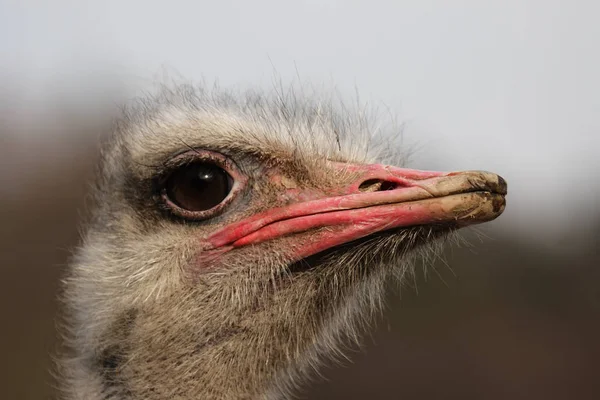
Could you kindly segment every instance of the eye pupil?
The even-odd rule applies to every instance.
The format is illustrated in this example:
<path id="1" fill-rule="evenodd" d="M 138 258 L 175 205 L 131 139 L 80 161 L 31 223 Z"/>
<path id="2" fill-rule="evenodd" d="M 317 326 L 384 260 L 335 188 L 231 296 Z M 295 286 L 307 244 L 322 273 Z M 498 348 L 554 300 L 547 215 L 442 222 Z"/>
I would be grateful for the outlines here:
<path id="1" fill-rule="evenodd" d="M 168 179 L 166 185 L 166 195 L 171 202 L 185 210 L 194 212 L 207 211 L 221 203 L 227 196 L 231 190 L 232 183 L 232 179 L 226 171 L 216 165 L 204 162 L 198 162 L 182 166 L 172 174 Z"/>

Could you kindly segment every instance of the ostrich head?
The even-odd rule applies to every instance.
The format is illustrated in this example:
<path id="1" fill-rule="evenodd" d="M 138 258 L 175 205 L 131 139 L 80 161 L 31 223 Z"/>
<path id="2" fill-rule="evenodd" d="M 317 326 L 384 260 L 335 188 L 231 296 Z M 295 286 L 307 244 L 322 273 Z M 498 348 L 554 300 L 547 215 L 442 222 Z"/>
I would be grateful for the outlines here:
<path id="1" fill-rule="evenodd" d="M 428 172 L 374 164 L 376 152 L 364 118 L 341 113 L 317 103 L 248 94 L 238 98 L 202 89 L 180 88 L 139 102 L 118 121 L 104 151 L 95 189 L 93 212 L 65 282 L 65 305 L 68 312 L 67 337 L 73 355 L 62 361 L 68 399 L 200 399 L 283 398 L 326 356 L 336 356 L 345 340 L 357 338 L 358 329 L 378 309 L 385 281 L 409 272 L 411 254 L 458 228 L 494 219 L 503 212 L 506 183 L 497 175 L 484 172 Z"/>

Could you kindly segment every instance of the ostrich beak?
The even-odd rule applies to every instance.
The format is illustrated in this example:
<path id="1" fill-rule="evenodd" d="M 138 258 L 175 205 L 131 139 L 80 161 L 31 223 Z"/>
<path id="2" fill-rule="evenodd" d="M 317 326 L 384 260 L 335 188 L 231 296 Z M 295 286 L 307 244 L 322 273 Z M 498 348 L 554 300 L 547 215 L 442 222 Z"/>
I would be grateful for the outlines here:
<path id="1" fill-rule="evenodd" d="M 349 185 L 333 189 L 334 196 L 311 197 L 308 201 L 299 201 L 285 207 L 278 207 L 230 224 L 209 237 L 210 248 L 220 253 L 236 248 L 255 244 L 304 232 L 313 231 L 308 235 L 299 235 L 294 243 L 291 257 L 297 260 L 317 253 L 332 247 L 376 233 L 395 228 L 405 228 L 417 226 L 440 226 L 450 228 L 458 228 L 493 220 L 504 211 L 507 185 L 504 179 L 496 174 L 480 171 L 450 172 L 433 172 L 399 168 L 382 165 L 361 165 L 332 163 L 333 168 L 340 168 L 359 175 L 359 179 Z M 304 193 L 297 193 L 297 199 L 305 199 L 310 196 Z"/>

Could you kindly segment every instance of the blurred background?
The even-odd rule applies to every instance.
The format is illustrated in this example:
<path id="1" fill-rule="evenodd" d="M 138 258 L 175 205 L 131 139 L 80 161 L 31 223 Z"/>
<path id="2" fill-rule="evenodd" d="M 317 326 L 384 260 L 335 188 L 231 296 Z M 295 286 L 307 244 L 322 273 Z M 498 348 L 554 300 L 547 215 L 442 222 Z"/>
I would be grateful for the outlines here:
<path id="1" fill-rule="evenodd" d="M 471 245 L 449 248 L 444 260 L 401 291 L 390 292 L 389 306 L 376 331 L 346 365 L 327 368 L 322 381 L 316 382 L 299 395 L 305 399 L 600 399 L 600 216 L 599 197 L 600 107 L 600 4 L 593 1 L 506 0 L 501 2 L 425 0 L 363 1 L 315 0 L 277 1 L 66 1 L 0 0 L 0 355 L 1 399 L 46 399 L 55 397 L 50 369 L 50 354 L 56 345 L 54 321 L 59 280 L 78 237 L 78 222 L 91 172 L 97 156 L 97 139 L 118 112 L 118 106 L 162 78 L 163 70 L 184 80 L 218 82 L 225 87 L 272 87 L 276 75 L 285 83 L 299 79 L 333 88 L 352 101 L 357 87 L 363 100 L 397 115 L 405 123 L 403 145 L 414 150 L 409 167 L 432 169 L 486 169 L 502 174 L 509 183 L 508 207 L 500 219 L 465 234 Z"/>

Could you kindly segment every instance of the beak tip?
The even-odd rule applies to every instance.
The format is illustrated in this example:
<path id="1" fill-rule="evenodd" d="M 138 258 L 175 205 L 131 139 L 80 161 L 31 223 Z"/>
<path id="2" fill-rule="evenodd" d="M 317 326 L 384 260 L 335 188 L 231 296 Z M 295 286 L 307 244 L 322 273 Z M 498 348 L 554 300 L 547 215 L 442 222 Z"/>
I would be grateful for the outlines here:
<path id="1" fill-rule="evenodd" d="M 504 195 L 508 194 L 507 193 L 507 184 L 506 180 L 502 177 L 498 175 L 497 176 L 497 180 L 498 192 Z"/>

